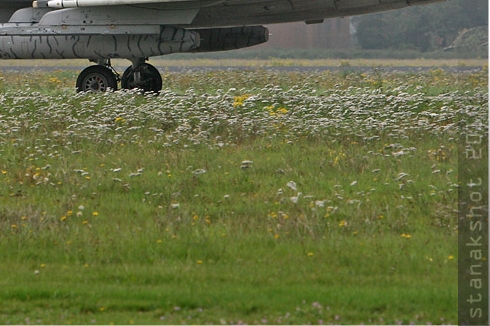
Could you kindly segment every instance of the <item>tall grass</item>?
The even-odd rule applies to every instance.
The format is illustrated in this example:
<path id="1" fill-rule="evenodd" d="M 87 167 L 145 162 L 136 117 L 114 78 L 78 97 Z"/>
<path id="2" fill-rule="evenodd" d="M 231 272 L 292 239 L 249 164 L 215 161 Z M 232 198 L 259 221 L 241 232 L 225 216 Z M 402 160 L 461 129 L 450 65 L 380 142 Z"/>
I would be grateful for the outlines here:
<path id="1" fill-rule="evenodd" d="M 0 321 L 4 323 L 126 323 L 184 323 L 333 324 L 457 323 L 457 141 L 461 131 L 458 119 L 485 117 L 488 112 L 487 70 L 459 75 L 436 70 L 424 74 L 368 73 L 294 73 L 238 70 L 163 74 L 165 90 L 157 97 L 128 92 L 101 94 L 75 94 L 69 86 L 71 75 L 62 73 L 22 76 L 3 74 L 0 98 L 0 256 L 3 262 L 0 271 Z"/>

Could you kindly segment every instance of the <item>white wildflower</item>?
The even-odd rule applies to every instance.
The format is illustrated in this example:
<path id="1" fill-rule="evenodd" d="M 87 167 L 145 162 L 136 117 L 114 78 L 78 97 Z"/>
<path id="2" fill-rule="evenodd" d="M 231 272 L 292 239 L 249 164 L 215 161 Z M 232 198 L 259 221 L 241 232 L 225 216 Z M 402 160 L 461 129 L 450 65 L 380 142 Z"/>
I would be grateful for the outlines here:
<path id="1" fill-rule="evenodd" d="M 393 152 L 392 154 L 394 157 L 398 157 L 406 154 L 405 153 L 402 149 L 401 151 L 397 152 Z"/>
<path id="2" fill-rule="evenodd" d="M 246 161 L 242 161 L 241 164 L 240 168 L 246 170 L 244 169 L 248 169 L 252 166 L 253 162 L 254 161 L 248 160 L 244 160 Z"/>
<path id="3" fill-rule="evenodd" d="M 324 201 L 317 200 L 316 202 L 315 200 L 315 206 L 318 207 L 324 207 L 326 200 L 322 200 Z"/>
<path id="4" fill-rule="evenodd" d="M 197 175 L 205 174 L 207 171 L 204 169 L 197 169 L 193 171 L 192 174 Z"/>
<path id="5" fill-rule="evenodd" d="M 410 174 L 402 172 L 400 173 L 399 174 L 396 180 L 400 180 L 409 175 Z"/>
<path id="6" fill-rule="evenodd" d="M 294 191 L 298 190 L 297 189 L 297 186 L 295 182 L 293 181 L 289 181 L 287 184 L 288 187 Z"/>

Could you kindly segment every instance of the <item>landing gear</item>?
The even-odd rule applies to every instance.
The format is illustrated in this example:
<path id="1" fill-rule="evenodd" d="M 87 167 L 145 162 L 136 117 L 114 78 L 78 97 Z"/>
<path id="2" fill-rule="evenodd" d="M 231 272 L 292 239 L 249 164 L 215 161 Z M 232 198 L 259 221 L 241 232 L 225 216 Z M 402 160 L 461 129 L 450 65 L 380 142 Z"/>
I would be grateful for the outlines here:
<path id="1" fill-rule="evenodd" d="M 136 67 L 132 66 L 128 67 L 123 74 L 121 81 L 121 85 L 123 89 L 139 89 L 145 92 L 149 92 L 158 93 L 162 88 L 162 78 L 159 72 L 155 67 L 151 65 L 146 63 L 142 63 Z"/>
<path id="2" fill-rule="evenodd" d="M 121 87 L 124 89 L 138 89 L 144 92 L 149 92 L 158 93 L 162 88 L 162 78 L 158 70 L 153 66 L 145 62 L 146 59 L 136 59 L 131 66 L 126 69 L 121 78 L 120 78 L 111 65 L 110 60 L 104 60 L 96 61 L 97 65 L 91 66 L 83 70 L 78 77 L 76 85 L 77 92 L 105 92 L 109 90 L 117 91 L 118 81 L 121 81 Z"/>
<path id="3" fill-rule="evenodd" d="M 116 77 L 109 67 L 101 65 L 95 65 L 87 68 L 83 70 L 80 74 L 77 79 L 76 86 L 77 92 L 105 92 L 110 90 L 117 91 L 117 81 Z"/>

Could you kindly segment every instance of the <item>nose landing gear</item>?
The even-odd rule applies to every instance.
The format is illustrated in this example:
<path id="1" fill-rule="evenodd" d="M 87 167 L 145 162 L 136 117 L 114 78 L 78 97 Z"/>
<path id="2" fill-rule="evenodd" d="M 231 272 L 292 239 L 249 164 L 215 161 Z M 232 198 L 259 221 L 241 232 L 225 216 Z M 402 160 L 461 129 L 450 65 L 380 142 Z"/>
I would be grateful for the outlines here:
<path id="1" fill-rule="evenodd" d="M 127 68 L 121 78 L 111 65 L 110 60 L 96 61 L 97 65 L 91 66 L 83 70 L 77 78 L 76 86 L 77 92 L 105 92 L 110 90 L 117 91 L 118 82 L 121 81 L 121 87 L 124 89 L 138 89 L 144 92 L 158 93 L 162 88 L 162 78 L 158 70 L 153 66 L 145 62 L 145 59 L 134 60 L 132 65 Z"/>

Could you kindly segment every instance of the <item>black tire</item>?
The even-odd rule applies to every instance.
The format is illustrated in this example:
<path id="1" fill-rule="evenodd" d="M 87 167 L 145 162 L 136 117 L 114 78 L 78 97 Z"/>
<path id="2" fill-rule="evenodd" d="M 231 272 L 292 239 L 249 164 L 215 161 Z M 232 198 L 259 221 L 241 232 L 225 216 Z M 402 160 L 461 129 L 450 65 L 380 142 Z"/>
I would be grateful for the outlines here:
<path id="1" fill-rule="evenodd" d="M 76 82 L 76 86 L 77 92 L 105 92 L 109 90 L 116 91 L 117 89 L 117 80 L 113 72 L 108 68 L 104 66 L 99 65 L 96 65 L 85 68 L 79 75 Z"/>
<path id="2" fill-rule="evenodd" d="M 121 80 L 121 85 L 123 89 L 139 89 L 145 92 L 151 92 L 158 93 L 162 88 L 163 83 L 162 78 L 159 71 L 153 66 L 144 62 L 143 64 L 136 68 L 140 71 L 141 79 L 139 83 L 134 82 L 134 70 L 132 66 L 128 67 L 123 74 Z"/>

